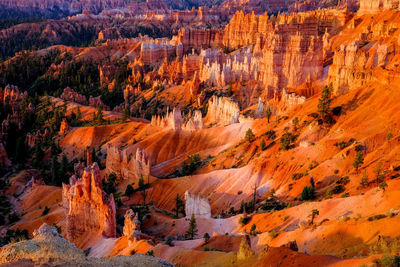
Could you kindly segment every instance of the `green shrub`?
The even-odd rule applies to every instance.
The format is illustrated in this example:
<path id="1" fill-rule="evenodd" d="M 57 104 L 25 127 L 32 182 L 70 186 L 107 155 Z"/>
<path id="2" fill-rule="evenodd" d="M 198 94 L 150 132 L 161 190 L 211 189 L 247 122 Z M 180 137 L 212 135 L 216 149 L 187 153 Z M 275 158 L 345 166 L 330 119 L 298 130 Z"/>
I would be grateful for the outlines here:
<path id="1" fill-rule="evenodd" d="M 310 186 L 305 186 L 307 187 L 304 187 L 302 192 L 301 195 L 301 199 L 304 200 L 311 200 L 315 198 L 315 191 L 314 187 Z"/>

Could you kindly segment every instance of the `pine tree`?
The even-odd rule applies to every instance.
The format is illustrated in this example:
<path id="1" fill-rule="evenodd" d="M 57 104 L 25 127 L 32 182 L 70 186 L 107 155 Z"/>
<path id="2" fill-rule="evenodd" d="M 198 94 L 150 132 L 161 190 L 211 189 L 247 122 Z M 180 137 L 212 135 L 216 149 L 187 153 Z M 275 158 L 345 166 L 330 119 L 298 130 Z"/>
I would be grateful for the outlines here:
<path id="1" fill-rule="evenodd" d="M 176 207 L 172 210 L 175 211 L 176 215 L 176 217 L 178 217 L 180 212 L 183 213 L 184 213 L 184 203 L 179 194 L 177 194 L 175 200 Z"/>
<path id="2" fill-rule="evenodd" d="M 368 186 L 369 182 L 368 175 L 366 171 L 367 170 L 364 170 L 363 175 L 360 182 L 360 185 L 364 187 L 367 186 Z"/>
<path id="3" fill-rule="evenodd" d="M 68 169 L 68 165 L 69 163 L 66 155 L 64 154 L 63 154 L 59 170 L 59 175 L 62 180 L 62 182 L 67 184 L 68 182 L 68 175 L 67 173 Z"/>
<path id="4" fill-rule="evenodd" d="M 76 115 L 76 120 L 79 121 L 82 117 L 81 111 L 79 107 L 78 105 Z"/>
<path id="5" fill-rule="evenodd" d="M 58 164 L 57 157 L 55 156 L 52 157 L 51 168 L 51 183 L 52 185 L 56 185 L 57 184 L 58 168 Z"/>
<path id="6" fill-rule="evenodd" d="M 374 174 L 375 172 L 377 182 L 380 183 L 383 181 L 384 177 L 384 172 L 382 166 L 382 162 L 379 162 L 376 166 L 374 170 Z"/>
<path id="7" fill-rule="evenodd" d="M 268 120 L 268 123 L 270 123 L 270 119 L 272 115 L 271 107 L 269 106 L 267 106 L 265 113 L 266 116 Z"/>
<path id="8" fill-rule="evenodd" d="M 204 242 L 207 244 L 209 242 L 210 236 L 207 232 L 203 235 Z"/>
<path id="9" fill-rule="evenodd" d="M 130 118 L 129 109 L 125 108 L 123 109 L 122 110 L 122 121 L 125 121 Z"/>
<path id="10" fill-rule="evenodd" d="M 315 217 L 318 215 L 319 215 L 319 210 L 315 209 L 313 209 L 311 214 L 310 215 L 311 219 L 310 224 L 313 225 Z"/>
<path id="11" fill-rule="evenodd" d="M 295 132 L 296 132 L 298 127 L 299 121 L 298 117 L 296 117 L 292 120 L 293 130 Z"/>
<path id="12" fill-rule="evenodd" d="M 318 111 L 320 114 L 320 119 L 325 120 L 326 120 L 327 117 L 330 111 L 331 97 L 331 86 L 325 86 L 322 91 L 321 96 L 319 99 L 318 107 Z"/>
<path id="13" fill-rule="evenodd" d="M 189 227 L 187 232 L 186 233 L 186 238 L 190 239 L 194 239 L 197 233 L 198 232 L 197 227 L 195 216 L 196 215 L 192 214 L 189 224 Z"/>
<path id="14" fill-rule="evenodd" d="M 362 152 L 360 151 L 358 151 L 355 158 L 353 162 L 353 166 L 356 170 L 357 173 L 359 168 L 363 163 L 364 161 Z"/>
<path id="15" fill-rule="evenodd" d="M 262 141 L 260 143 L 260 150 L 263 151 L 265 150 L 265 142 L 263 138 Z"/>
<path id="16" fill-rule="evenodd" d="M 250 142 L 254 141 L 255 137 L 254 133 L 253 133 L 252 129 L 249 128 L 246 132 L 245 136 L 245 140 L 249 142 Z"/>

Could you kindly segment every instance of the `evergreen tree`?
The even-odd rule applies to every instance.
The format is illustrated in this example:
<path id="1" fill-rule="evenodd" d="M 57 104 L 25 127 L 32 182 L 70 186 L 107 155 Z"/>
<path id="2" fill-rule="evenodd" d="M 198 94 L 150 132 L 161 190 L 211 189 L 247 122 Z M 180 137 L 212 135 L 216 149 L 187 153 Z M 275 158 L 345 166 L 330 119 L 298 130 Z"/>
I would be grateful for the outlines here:
<path id="1" fill-rule="evenodd" d="M 319 210 L 315 209 L 314 208 L 309 216 L 311 217 L 311 219 L 310 224 L 313 225 L 315 217 L 318 215 L 319 215 Z"/>
<path id="2" fill-rule="evenodd" d="M 320 120 L 321 118 L 324 122 L 328 116 L 330 111 L 331 97 L 331 90 L 332 92 L 331 86 L 325 86 L 322 91 L 321 96 L 319 99 L 318 107 L 318 111 L 320 115 Z"/>
<path id="3" fill-rule="evenodd" d="M 368 176 L 366 170 L 364 170 L 363 175 L 360 182 L 360 185 L 364 187 L 368 186 L 369 182 Z"/>
<path id="4" fill-rule="evenodd" d="M 388 186 L 386 182 L 384 182 L 386 181 L 382 182 L 379 184 L 379 188 L 384 192 L 385 192 L 387 186 Z"/>
<path id="5" fill-rule="evenodd" d="M 178 217 L 180 212 L 181 213 L 185 214 L 183 213 L 185 213 L 184 208 L 184 203 L 179 194 L 177 194 L 175 200 L 176 207 L 172 210 L 175 211 L 176 215 L 176 217 Z"/>
<path id="6" fill-rule="evenodd" d="M 57 156 L 54 155 L 52 158 L 51 167 L 51 183 L 52 185 L 56 185 L 57 184 L 58 176 L 57 178 L 58 174 L 58 165 Z"/>
<path id="7" fill-rule="evenodd" d="M 125 108 L 123 109 L 122 110 L 122 121 L 125 121 L 130 118 L 130 116 L 129 109 Z"/>
<path id="8" fill-rule="evenodd" d="M 97 108 L 97 112 L 95 116 L 95 119 L 97 123 L 103 123 L 104 121 L 103 112 L 102 114 L 103 109 L 101 105 L 100 104 Z"/>
<path id="9" fill-rule="evenodd" d="M 192 214 L 189 224 L 189 227 L 185 235 L 187 239 L 194 239 L 197 233 L 198 232 L 197 227 L 195 216 L 196 215 Z"/>
<path id="10" fill-rule="evenodd" d="M 77 108 L 76 116 L 76 120 L 79 121 L 81 120 L 82 116 L 81 111 L 79 105 Z"/>
<path id="11" fill-rule="evenodd" d="M 265 113 L 266 116 L 268 120 L 268 123 L 270 123 L 270 119 L 272 115 L 271 107 L 269 106 L 267 106 Z"/>
<path id="12" fill-rule="evenodd" d="M 134 190 L 131 184 L 128 184 L 125 191 L 125 196 L 131 196 L 134 192 Z"/>
<path id="13" fill-rule="evenodd" d="M 295 132 L 296 132 L 298 127 L 299 121 L 298 117 L 296 117 L 292 120 L 293 130 Z"/>
<path id="14" fill-rule="evenodd" d="M 374 172 L 376 176 L 376 180 L 379 184 L 380 183 L 383 181 L 384 177 L 384 172 L 382 166 L 382 162 L 378 162 L 378 163 L 375 167 Z"/>
<path id="15" fill-rule="evenodd" d="M 254 133 L 253 133 L 252 129 L 249 128 L 246 132 L 245 136 L 245 140 L 249 142 L 250 142 L 254 141 L 255 137 Z"/>
<path id="16" fill-rule="evenodd" d="M 207 244 L 209 242 L 210 236 L 207 232 L 203 235 L 204 242 Z"/>
<path id="17" fill-rule="evenodd" d="M 361 164 L 362 165 L 364 161 L 362 152 L 360 151 L 358 151 L 355 158 L 353 162 L 353 166 L 356 170 L 357 173 L 359 168 L 360 166 L 361 168 Z"/>
<path id="18" fill-rule="evenodd" d="M 64 154 L 63 154 L 59 170 L 59 177 L 60 177 L 62 182 L 66 184 L 68 184 L 68 165 L 69 163 L 66 155 Z"/>
<path id="19" fill-rule="evenodd" d="M 262 141 L 260 143 L 260 150 L 263 151 L 265 150 L 265 142 L 263 138 Z"/>

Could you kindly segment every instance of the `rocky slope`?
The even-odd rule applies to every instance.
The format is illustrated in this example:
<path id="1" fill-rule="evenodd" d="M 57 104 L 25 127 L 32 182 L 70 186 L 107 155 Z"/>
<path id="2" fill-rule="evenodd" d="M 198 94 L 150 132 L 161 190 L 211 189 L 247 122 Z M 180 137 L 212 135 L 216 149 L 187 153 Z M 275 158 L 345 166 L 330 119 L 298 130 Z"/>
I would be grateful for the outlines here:
<path id="1" fill-rule="evenodd" d="M 0 266 L 7 266 L 15 265 L 24 266 L 35 266 L 39 265 L 54 266 L 77 266 L 128 266 L 174 266 L 165 261 L 153 257 L 141 255 L 127 256 L 122 256 L 111 258 L 88 258 L 83 251 L 76 248 L 74 244 L 70 243 L 57 232 L 57 229 L 44 223 L 39 229 L 35 230 L 33 239 L 12 244 L 1 248 L 0 253 Z"/>

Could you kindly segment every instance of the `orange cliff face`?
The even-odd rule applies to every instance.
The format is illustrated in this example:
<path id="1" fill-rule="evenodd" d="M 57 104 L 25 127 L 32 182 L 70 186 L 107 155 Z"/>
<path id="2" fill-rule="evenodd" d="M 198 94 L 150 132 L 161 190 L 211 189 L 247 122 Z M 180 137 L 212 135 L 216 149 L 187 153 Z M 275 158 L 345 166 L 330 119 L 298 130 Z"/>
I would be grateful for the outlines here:
<path id="1" fill-rule="evenodd" d="M 80 248 L 86 247 L 91 240 L 100 236 L 111 237 L 115 237 L 116 233 L 116 214 L 114 198 L 112 194 L 108 195 L 102 190 L 102 184 L 100 171 L 96 162 L 94 164 L 85 168 L 81 178 L 71 177 L 69 185 L 63 185 L 63 204 L 66 210 L 66 238 Z"/>

